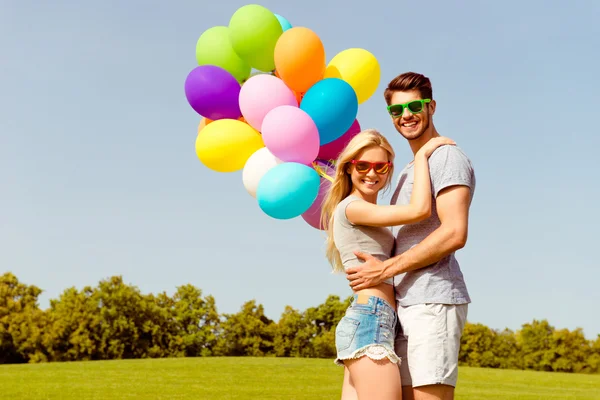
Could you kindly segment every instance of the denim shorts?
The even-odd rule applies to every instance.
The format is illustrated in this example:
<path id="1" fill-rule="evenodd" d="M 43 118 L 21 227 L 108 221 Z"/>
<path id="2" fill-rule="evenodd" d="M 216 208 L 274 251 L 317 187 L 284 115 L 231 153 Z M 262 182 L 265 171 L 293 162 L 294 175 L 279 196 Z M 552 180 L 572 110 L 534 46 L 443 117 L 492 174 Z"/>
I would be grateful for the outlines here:
<path id="1" fill-rule="evenodd" d="M 335 338 L 337 356 L 334 362 L 338 365 L 344 365 L 342 360 L 357 359 L 365 355 L 374 360 L 381 360 L 386 358 L 393 363 L 400 364 L 400 359 L 396 354 L 394 350 L 395 335 L 398 322 L 396 310 L 386 301 L 376 296 L 361 296 L 359 303 L 358 295 L 354 295 L 352 301 L 345 314 L 336 327 Z"/>

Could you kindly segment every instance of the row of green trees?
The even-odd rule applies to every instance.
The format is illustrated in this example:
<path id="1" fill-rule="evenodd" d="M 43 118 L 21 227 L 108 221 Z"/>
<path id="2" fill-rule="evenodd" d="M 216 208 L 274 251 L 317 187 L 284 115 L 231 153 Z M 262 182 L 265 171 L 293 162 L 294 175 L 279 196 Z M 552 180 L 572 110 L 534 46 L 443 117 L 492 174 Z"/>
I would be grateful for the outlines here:
<path id="1" fill-rule="evenodd" d="M 174 294 L 142 294 L 137 287 L 124 283 L 121 277 L 113 277 L 99 282 L 98 286 L 64 290 L 58 299 L 51 300 L 49 309 L 41 310 L 38 305 L 39 287 L 21 283 L 12 273 L 6 273 L 0 277 L 0 363 L 12 363 L 166 357 L 225 356 L 259 356 L 335 358 L 335 328 L 350 300 L 330 295 L 323 304 L 300 311 L 288 306 L 277 322 L 265 317 L 263 306 L 253 301 L 246 302 L 236 314 L 219 314 L 213 296 L 203 296 L 201 290 L 189 284 L 178 287 Z M 596 340 L 587 340 L 581 330 L 557 330 L 545 320 L 534 320 L 515 332 L 509 330 L 497 331 L 480 324 L 467 323 L 461 344 L 460 363 L 468 366 L 572 372 L 600 372 L 600 334 Z"/>

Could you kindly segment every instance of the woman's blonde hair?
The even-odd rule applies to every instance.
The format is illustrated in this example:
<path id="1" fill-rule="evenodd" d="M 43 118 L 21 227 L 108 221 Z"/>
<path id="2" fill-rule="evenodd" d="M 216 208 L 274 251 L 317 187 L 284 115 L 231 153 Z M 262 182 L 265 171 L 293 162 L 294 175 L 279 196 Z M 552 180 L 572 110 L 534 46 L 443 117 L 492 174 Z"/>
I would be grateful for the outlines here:
<path id="1" fill-rule="evenodd" d="M 391 146 L 385 137 L 380 133 L 373 129 L 367 129 L 356 135 L 346 146 L 339 156 L 336 162 L 335 175 L 332 183 L 328 191 L 323 200 L 321 212 L 321 223 L 327 235 L 326 246 L 326 256 L 333 268 L 334 272 L 343 272 L 344 270 L 339 252 L 334 242 L 333 233 L 333 226 L 335 210 L 338 204 L 344 199 L 352 193 L 353 187 L 350 175 L 348 171 L 351 161 L 357 157 L 361 152 L 370 147 L 379 146 L 388 152 L 388 161 L 393 162 L 395 154 Z M 387 174 L 384 189 L 390 185 L 391 177 L 393 173 L 393 164 Z"/>

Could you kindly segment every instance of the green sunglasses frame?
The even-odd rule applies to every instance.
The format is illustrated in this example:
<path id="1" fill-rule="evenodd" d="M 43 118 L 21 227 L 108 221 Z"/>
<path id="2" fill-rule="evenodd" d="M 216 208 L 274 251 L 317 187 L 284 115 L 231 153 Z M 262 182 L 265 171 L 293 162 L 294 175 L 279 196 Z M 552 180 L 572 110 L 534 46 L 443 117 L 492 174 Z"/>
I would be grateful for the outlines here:
<path id="1" fill-rule="evenodd" d="M 417 114 L 422 112 L 424 107 L 425 102 L 426 103 L 430 103 L 432 99 L 422 99 L 418 100 L 413 100 L 406 103 L 400 104 L 393 104 L 388 106 L 387 109 L 389 114 L 394 118 L 400 118 L 404 113 L 405 109 L 407 109 L 413 114 Z M 410 109 L 409 104 L 413 104 L 411 103 L 420 103 L 421 105 L 421 111 L 414 112 Z M 393 115 L 391 109 L 393 107 L 398 107 L 398 106 L 402 107 L 402 112 L 398 115 Z"/>

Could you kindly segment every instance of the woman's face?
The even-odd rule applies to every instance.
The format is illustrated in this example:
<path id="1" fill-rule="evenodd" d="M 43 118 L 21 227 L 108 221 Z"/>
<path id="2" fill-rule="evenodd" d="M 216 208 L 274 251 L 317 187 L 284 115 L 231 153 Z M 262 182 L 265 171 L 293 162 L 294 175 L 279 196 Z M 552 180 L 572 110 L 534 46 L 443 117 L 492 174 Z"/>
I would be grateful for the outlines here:
<path id="1" fill-rule="evenodd" d="M 390 168 L 384 164 L 389 162 L 387 151 L 379 146 L 372 146 L 365 149 L 354 158 L 354 163 L 350 163 L 348 169 L 354 189 L 357 190 L 367 197 L 376 196 L 379 191 L 385 186 L 388 178 Z"/>

